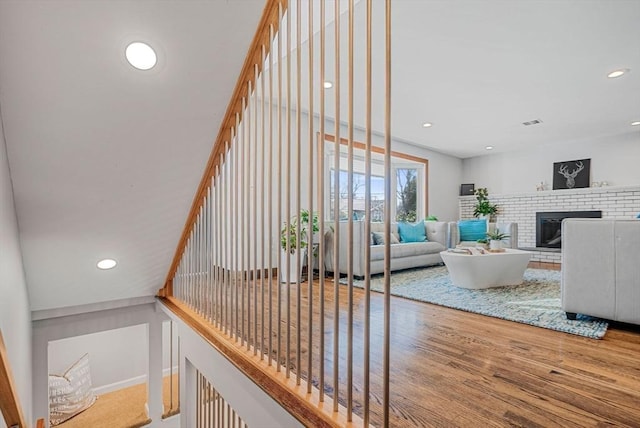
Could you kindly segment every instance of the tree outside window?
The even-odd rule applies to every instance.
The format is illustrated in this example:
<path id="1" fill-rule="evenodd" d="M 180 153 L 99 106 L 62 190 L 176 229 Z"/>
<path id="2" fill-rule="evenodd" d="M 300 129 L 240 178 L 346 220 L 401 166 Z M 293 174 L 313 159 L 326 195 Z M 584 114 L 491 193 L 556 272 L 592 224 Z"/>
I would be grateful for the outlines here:
<path id="1" fill-rule="evenodd" d="M 396 198 L 397 202 L 396 209 L 396 221 L 415 222 L 417 218 L 417 211 L 418 207 L 417 202 L 417 178 L 418 174 L 416 169 L 406 168 L 398 168 L 396 176 L 397 181 Z"/>
<path id="2" fill-rule="evenodd" d="M 353 220 L 361 220 L 366 217 L 365 208 L 365 197 L 366 179 L 364 174 L 355 172 L 353 174 L 353 181 L 351 191 L 348 187 L 348 172 L 344 170 L 340 170 L 340 184 L 339 194 L 337 200 L 338 206 L 339 220 L 348 220 L 348 201 L 351 197 L 353 201 Z M 371 211 L 370 215 L 373 222 L 379 222 L 384 221 L 384 177 L 371 175 Z M 331 168 L 330 177 L 330 196 L 329 200 L 330 206 L 330 218 L 333 219 L 335 210 L 336 200 L 334 196 L 335 188 L 335 170 Z"/>

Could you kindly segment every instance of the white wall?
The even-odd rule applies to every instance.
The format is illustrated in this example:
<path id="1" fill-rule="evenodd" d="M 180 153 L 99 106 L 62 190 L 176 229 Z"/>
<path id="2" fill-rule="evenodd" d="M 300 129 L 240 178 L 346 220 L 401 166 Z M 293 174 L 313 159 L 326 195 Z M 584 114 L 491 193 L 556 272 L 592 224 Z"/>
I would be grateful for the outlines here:
<path id="1" fill-rule="evenodd" d="M 29 300 L 20 246 L 18 226 L 13 197 L 13 192 L 1 120 L 0 122 L 0 326 L 8 354 L 9 361 L 27 425 L 32 426 L 31 360 L 32 356 L 31 341 L 31 321 Z M 4 427 L 4 421 L 0 416 L 0 427 Z"/>
<path id="2" fill-rule="evenodd" d="M 148 363 L 147 325 L 138 325 L 129 327 L 58 340 L 49 342 L 49 373 L 62 375 L 70 366 L 86 353 L 88 353 L 91 371 L 92 384 L 94 389 L 140 376 L 146 376 Z"/>
<path id="3" fill-rule="evenodd" d="M 115 384 L 129 383 L 131 381 L 145 382 L 148 366 L 148 347 L 147 324 L 133 326 L 53 341 L 49 342 L 49 373 L 62 375 L 70 366 L 86 353 L 89 353 L 92 382 L 93 388 L 101 388 Z M 168 369 L 170 365 L 170 355 L 169 348 L 170 334 L 169 321 L 164 321 L 163 326 L 163 369 Z M 174 362 L 176 361 L 177 333 L 174 329 Z"/>
<path id="4" fill-rule="evenodd" d="M 127 376 L 146 375 L 150 370 L 151 380 L 156 386 L 161 384 L 162 350 L 159 339 L 151 343 L 147 338 L 159 338 L 162 333 L 162 322 L 168 318 L 155 310 L 155 301 L 139 304 L 132 298 L 132 304 L 127 306 L 123 300 L 123 306 L 116 308 L 36 320 L 32 322 L 33 372 L 33 404 L 36 417 L 47 417 L 48 400 L 47 374 L 51 372 L 50 362 L 57 364 L 62 372 L 72 363 L 86 352 L 90 353 L 90 359 L 92 378 L 96 378 L 95 386 L 100 383 L 126 380 Z M 154 407 L 153 412 L 161 414 L 161 398 L 150 400 Z M 106 352 L 113 360 L 107 362 L 99 353 Z M 149 388 L 151 394 L 160 393 L 160 386 Z M 63 345 L 69 345 L 69 350 L 59 348 Z M 141 373 L 139 368 L 142 363 L 144 367 Z M 128 363 L 132 370 L 123 365 Z M 144 361 L 148 354 L 150 360 Z M 106 349 L 110 346 L 115 349 Z"/>
<path id="5" fill-rule="evenodd" d="M 607 181 L 610 186 L 626 186 L 640 184 L 640 169 L 637 164 L 640 157 L 640 132 L 633 130 L 628 133 L 614 137 L 598 138 L 559 144 L 546 144 L 522 151 L 476 157 L 463 160 L 463 182 L 474 183 L 477 188 L 486 186 L 491 194 L 510 194 L 536 191 L 536 185 L 543 181 L 552 189 L 553 163 L 587 158 L 591 158 L 591 181 Z"/>

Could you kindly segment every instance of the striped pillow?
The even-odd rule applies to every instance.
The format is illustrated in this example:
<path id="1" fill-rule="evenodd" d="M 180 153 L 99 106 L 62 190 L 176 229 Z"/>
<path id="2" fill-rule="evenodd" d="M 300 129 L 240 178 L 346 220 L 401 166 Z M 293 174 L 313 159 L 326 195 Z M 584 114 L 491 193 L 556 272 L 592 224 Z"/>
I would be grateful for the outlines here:
<path id="1" fill-rule="evenodd" d="M 97 398 L 93 393 L 91 382 L 89 362 L 88 354 L 85 354 L 65 372 L 62 376 L 49 374 L 49 392 L 50 422 L 52 426 L 60 424 L 87 409 L 94 404 Z"/>

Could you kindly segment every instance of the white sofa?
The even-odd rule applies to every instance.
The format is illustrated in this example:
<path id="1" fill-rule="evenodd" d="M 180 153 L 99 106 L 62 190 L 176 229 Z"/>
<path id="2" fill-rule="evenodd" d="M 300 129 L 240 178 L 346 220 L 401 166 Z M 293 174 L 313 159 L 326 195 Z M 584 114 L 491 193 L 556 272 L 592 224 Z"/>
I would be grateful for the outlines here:
<path id="1" fill-rule="evenodd" d="M 444 222 L 438 222 L 426 221 L 425 226 L 427 241 L 393 244 L 391 246 L 391 261 L 390 266 L 392 271 L 430 265 L 441 264 L 442 260 L 439 253 L 446 250 L 448 245 L 448 224 Z M 347 275 L 347 250 L 349 246 L 353 247 L 353 276 L 362 277 L 365 273 L 364 246 L 371 245 L 371 274 L 384 273 L 384 245 L 372 245 L 372 236 L 365 237 L 364 229 L 365 223 L 361 221 L 354 221 L 353 242 L 348 242 L 348 222 L 339 222 L 339 265 L 337 271 Z M 333 232 L 330 228 L 334 227 L 333 223 L 328 223 L 325 239 L 325 267 L 328 272 L 335 272 L 333 261 Z M 384 223 L 371 223 L 371 232 L 384 232 Z M 397 223 L 391 223 L 391 230 L 397 235 Z"/>
<path id="2" fill-rule="evenodd" d="M 562 308 L 570 319 L 575 319 L 576 313 L 629 323 L 640 324 L 640 220 L 572 219 L 564 219 L 562 225 L 562 275 L 561 292 Z"/>
<path id="3" fill-rule="evenodd" d="M 509 238 L 505 238 L 502 245 L 506 248 L 518 249 L 518 224 L 514 222 L 501 222 L 499 223 L 489 223 L 488 228 L 490 232 L 494 231 L 496 227 L 503 233 L 509 235 Z M 457 222 L 449 222 L 450 247 L 453 248 L 458 245 L 467 246 L 474 246 L 478 243 L 475 241 L 460 241 L 460 234 Z"/>

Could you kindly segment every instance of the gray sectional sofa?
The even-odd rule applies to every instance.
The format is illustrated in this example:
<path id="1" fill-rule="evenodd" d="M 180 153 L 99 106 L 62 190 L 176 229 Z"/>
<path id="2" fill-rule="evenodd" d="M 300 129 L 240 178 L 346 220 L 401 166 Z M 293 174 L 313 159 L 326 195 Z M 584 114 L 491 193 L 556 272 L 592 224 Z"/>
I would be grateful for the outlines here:
<path id="1" fill-rule="evenodd" d="M 364 245 L 371 245 L 371 274 L 384 273 L 384 245 L 375 245 L 372 236 L 364 236 L 364 221 L 353 221 L 354 228 L 353 239 L 350 243 L 348 239 L 348 222 L 339 222 L 339 265 L 337 270 L 334 266 L 334 255 L 333 248 L 334 236 L 332 223 L 327 224 L 328 231 L 325 235 L 325 267 L 328 272 L 338 272 L 347 275 L 347 250 L 349 246 L 353 246 L 353 276 L 360 277 L 365 275 Z M 447 222 L 425 222 L 426 242 L 414 242 L 391 244 L 391 271 L 417 267 L 440 264 L 442 260 L 439 253 L 447 249 L 449 245 L 449 226 Z M 371 223 L 371 232 L 384 232 L 384 223 Z M 398 236 L 397 223 L 391 223 L 392 232 Z"/>

